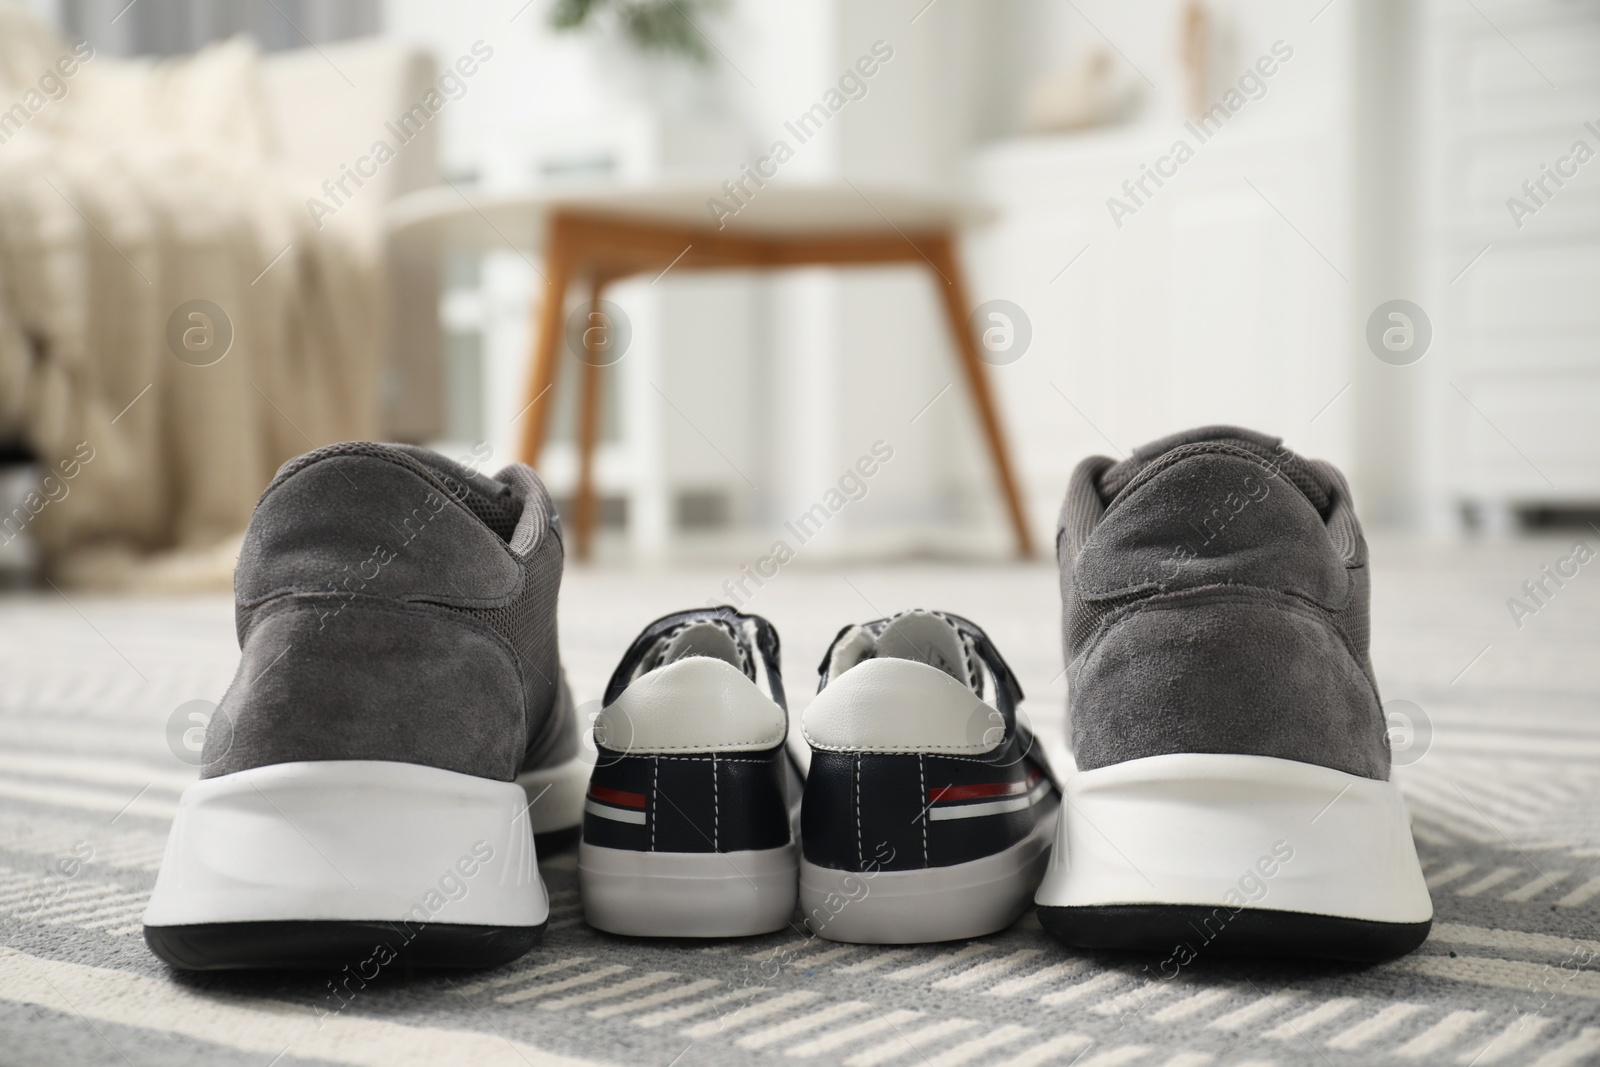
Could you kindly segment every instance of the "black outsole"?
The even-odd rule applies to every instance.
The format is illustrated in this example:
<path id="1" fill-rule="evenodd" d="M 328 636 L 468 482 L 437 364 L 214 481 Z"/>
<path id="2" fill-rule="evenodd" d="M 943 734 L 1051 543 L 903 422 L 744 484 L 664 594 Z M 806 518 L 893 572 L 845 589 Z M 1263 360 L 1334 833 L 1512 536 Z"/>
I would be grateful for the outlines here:
<path id="1" fill-rule="evenodd" d="M 1307 913 L 1246 908 L 1237 910 L 1224 905 L 1129 904 L 1064 907 L 1037 907 L 1040 925 L 1066 944 L 1081 948 L 1144 951 L 1171 954 L 1179 966 L 1204 955 L 1312 958 L 1361 963 L 1377 963 L 1405 955 L 1424 943 L 1432 922 L 1389 923 Z"/>
<path id="2" fill-rule="evenodd" d="M 405 968 L 487 968 L 507 963 L 524 955 L 542 939 L 546 924 L 530 927 L 372 921 L 311 921 L 307 920 L 199 924 L 144 928 L 145 942 L 157 956 L 181 971 L 331 968 L 398 965 Z"/>

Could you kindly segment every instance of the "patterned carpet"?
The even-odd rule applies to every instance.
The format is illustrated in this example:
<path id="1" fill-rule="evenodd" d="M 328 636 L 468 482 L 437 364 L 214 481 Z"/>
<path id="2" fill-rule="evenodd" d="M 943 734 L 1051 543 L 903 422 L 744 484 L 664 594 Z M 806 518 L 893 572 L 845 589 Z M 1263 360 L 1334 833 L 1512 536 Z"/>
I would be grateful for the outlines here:
<path id="1" fill-rule="evenodd" d="M 1198 959 L 1167 981 L 1154 958 L 1069 952 L 1046 937 L 1031 914 L 1003 934 L 973 942 L 887 950 L 807 941 L 793 932 L 734 942 L 652 943 L 601 936 L 582 924 L 571 852 L 545 857 L 554 913 L 545 945 L 497 972 L 424 975 L 382 971 L 346 1001 L 333 996 L 335 974 L 181 978 L 145 951 L 138 926 L 179 790 L 196 775 L 170 748 L 167 724 L 185 701 L 220 697 L 237 659 L 228 600 L 99 600 L 48 593 L 0 600 L 0 1064 L 9 1064 L 642 1064 L 846 1063 L 850 1067 L 980 1064 L 1148 1065 L 1446 1063 L 1559 1065 L 1600 1062 L 1600 578 L 1583 569 L 1517 625 L 1505 601 L 1571 548 L 1573 538 L 1478 545 L 1375 542 L 1375 657 L 1386 700 L 1405 702 L 1414 737 L 1399 769 L 1438 912 L 1432 938 L 1413 956 L 1374 968 Z M 987 627 L 1025 685 L 1034 728 L 1059 747 L 1063 699 L 1054 571 L 1005 565 L 805 569 L 802 560 L 749 603 L 778 624 L 793 703 L 806 701 L 821 651 L 838 626 L 918 604 L 961 612 Z M 579 700 L 594 699 L 628 639 L 655 614 L 706 601 L 729 575 L 707 568 L 676 572 L 574 571 L 563 592 L 563 651 Z"/>

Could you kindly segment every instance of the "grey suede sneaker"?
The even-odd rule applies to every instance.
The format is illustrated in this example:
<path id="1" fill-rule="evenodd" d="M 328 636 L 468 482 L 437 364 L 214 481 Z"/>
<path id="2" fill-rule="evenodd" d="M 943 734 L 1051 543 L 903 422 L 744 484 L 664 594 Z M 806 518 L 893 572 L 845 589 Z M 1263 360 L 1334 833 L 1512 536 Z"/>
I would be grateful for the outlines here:
<path id="1" fill-rule="evenodd" d="M 1368 654 L 1369 594 L 1366 547 L 1345 480 L 1333 465 L 1296 456 L 1276 439 L 1233 427 L 1205 427 L 1153 442 L 1120 463 L 1099 456 L 1081 462 L 1071 480 L 1058 531 L 1072 743 L 1079 771 L 1069 780 L 1050 868 L 1036 898 L 1042 925 L 1072 946 L 1170 951 L 1163 975 L 1206 953 L 1305 955 L 1372 962 L 1405 953 L 1424 941 L 1433 918 L 1402 798 L 1391 778 L 1387 730 Z"/>
<path id="2" fill-rule="evenodd" d="M 159 957 L 183 969 L 382 964 L 401 957 L 411 966 L 481 966 L 513 960 L 537 943 L 549 906 L 536 866 L 534 833 L 576 831 L 589 765 L 578 757 L 576 720 L 557 654 L 556 602 L 563 564 L 562 534 L 548 495 L 532 469 L 513 464 L 491 479 L 421 447 L 353 442 L 318 449 L 286 464 L 263 493 L 246 534 L 234 580 L 241 664 L 206 732 L 201 780 L 184 791 L 144 922 L 146 941 Z"/>

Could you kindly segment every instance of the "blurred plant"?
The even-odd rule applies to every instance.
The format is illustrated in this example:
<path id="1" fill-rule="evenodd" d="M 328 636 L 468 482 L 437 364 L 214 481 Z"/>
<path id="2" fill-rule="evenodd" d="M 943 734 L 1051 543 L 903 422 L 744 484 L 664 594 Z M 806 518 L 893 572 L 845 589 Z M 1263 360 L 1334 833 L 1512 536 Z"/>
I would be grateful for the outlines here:
<path id="1" fill-rule="evenodd" d="M 711 55 L 707 42 L 692 20 L 694 13 L 713 13 L 724 7 L 724 0 L 556 0 L 550 15 L 550 24 L 556 31 L 570 31 L 595 26 L 619 32 L 641 51 L 681 55 L 702 64 L 709 62 Z"/>

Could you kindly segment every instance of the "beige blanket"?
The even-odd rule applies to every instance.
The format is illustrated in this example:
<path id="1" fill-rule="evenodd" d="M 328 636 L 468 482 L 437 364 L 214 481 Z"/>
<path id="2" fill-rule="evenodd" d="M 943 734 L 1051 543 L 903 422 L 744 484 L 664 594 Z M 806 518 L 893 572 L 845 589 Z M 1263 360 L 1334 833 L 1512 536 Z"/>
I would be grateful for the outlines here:
<path id="1" fill-rule="evenodd" d="M 37 454 L 46 480 L 39 495 L 0 521 L 28 526 L 56 582 L 100 587 L 169 589 L 227 585 L 241 531 L 261 490 L 284 459 L 329 441 L 373 436 L 376 430 L 381 268 L 376 219 L 358 203 L 316 230 L 276 148 L 261 95 L 260 55 L 244 40 L 222 44 L 180 61 L 123 62 L 55 38 L 24 8 L 0 0 L 0 439 L 21 440 Z M 192 301 L 207 301 L 222 311 L 194 319 Z M 216 345 L 231 325 L 232 344 L 215 363 Z"/>

